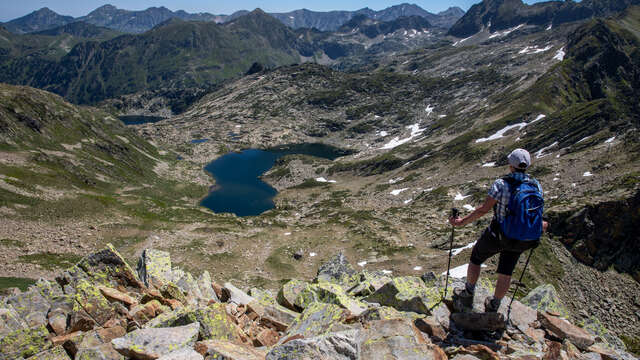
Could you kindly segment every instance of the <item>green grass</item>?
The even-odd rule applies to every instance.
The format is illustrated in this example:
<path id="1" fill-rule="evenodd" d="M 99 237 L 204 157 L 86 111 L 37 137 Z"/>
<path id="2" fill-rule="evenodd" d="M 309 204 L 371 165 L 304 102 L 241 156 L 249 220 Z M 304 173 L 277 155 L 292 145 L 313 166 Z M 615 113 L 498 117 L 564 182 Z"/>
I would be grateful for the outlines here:
<path id="1" fill-rule="evenodd" d="M 69 268 L 79 262 L 83 257 L 78 255 L 72 254 L 57 254 L 48 252 L 44 252 L 40 253 L 19 256 L 19 258 L 22 262 L 40 265 L 43 268 L 49 270 L 53 270 Z"/>
<path id="2" fill-rule="evenodd" d="M 28 287 L 36 283 L 35 279 L 26 278 L 4 277 L 0 277 L 0 290 L 9 288 L 16 287 L 23 291 L 27 290 Z"/>
<path id="3" fill-rule="evenodd" d="M 326 183 L 319 182 L 314 179 L 306 179 L 301 183 L 290 188 L 295 189 L 307 189 L 319 187 L 328 187 L 328 184 Z"/>
<path id="4" fill-rule="evenodd" d="M 620 338 L 624 343 L 627 348 L 627 351 L 637 356 L 640 356 L 640 337 L 631 335 L 621 334 Z"/>
<path id="5" fill-rule="evenodd" d="M 0 239 L 0 245 L 4 246 L 5 247 L 14 247 L 21 248 L 25 246 L 26 244 L 23 242 L 22 241 L 5 238 L 6 239 Z"/>

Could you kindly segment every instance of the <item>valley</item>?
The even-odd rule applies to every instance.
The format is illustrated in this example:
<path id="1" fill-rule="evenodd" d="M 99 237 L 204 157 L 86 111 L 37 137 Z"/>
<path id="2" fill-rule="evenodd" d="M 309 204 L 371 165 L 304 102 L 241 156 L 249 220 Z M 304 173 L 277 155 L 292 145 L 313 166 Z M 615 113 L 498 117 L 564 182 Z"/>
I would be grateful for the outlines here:
<path id="1" fill-rule="evenodd" d="M 639 342 L 640 299 L 640 243 L 635 230 L 640 189 L 640 51 L 640 7 L 626 5 L 624 11 L 602 10 L 606 17 L 557 20 L 497 19 L 510 1 L 484 0 L 486 23 L 478 24 L 480 5 L 454 22 L 434 25 L 424 13 L 379 20 L 353 14 L 339 27 L 324 31 L 289 25 L 258 9 L 223 23 L 172 19 L 136 36 L 101 31 L 97 42 L 63 31 L 54 35 L 0 33 L 0 66 L 3 72 L 0 87 L 0 277 L 11 286 L 50 277 L 110 242 L 132 266 L 145 248 L 171 252 L 173 263 L 195 274 L 207 270 L 218 282 L 230 281 L 239 286 L 276 289 L 291 278 L 311 281 L 320 265 L 340 251 L 359 269 L 397 276 L 445 273 L 451 228 L 447 221 L 452 206 L 466 214 L 481 205 L 492 182 L 508 171 L 506 155 L 517 146 L 530 150 L 534 162 L 530 173 L 542 182 L 551 228 L 534 256 L 523 285 L 525 293 L 546 282 L 554 285 L 576 323 L 595 317 L 616 334 L 627 336 L 628 347 Z M 314 152 L 291 153 L 265 160 L 271 166 L 260 179 L 273 196 L 274 207 L 251 217 L 215 212 L 201 205 L 208 193 L 224 186 L 206 171 L 208 163 L 251 149 L 263 150 L 320 143 L 340 152 L 338 157 L 312 156 Z M 490 220 L 488 216 L 455 232 L 453 269 L 467 264 L 473 243 Z M 224 168 L 227 184 L 244 185 L 228 171 L 248 171 L 248 167 Z M 496 277 L 497 258 L 491 258 L 482 273 L 492 280 Z M 123 124 L 119 116 L 150 116 Z M 515 274 L 520 274 L 526 259 L 522 256 Z M 594 1 L 580 3 L 581 8 L 595 6 Z M 227 202 L 251 202 L 246 196 Z"/>

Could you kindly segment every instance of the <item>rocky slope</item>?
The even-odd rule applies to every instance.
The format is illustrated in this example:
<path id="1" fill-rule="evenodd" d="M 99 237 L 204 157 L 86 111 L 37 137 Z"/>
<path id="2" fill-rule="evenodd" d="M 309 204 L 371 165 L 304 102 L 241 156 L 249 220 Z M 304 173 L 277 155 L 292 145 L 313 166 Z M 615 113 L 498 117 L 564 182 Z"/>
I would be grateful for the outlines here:
<path id="1" fill-rule="evenodd" d="M 429 273 L 421 277 L 394 277 L 378 272 L 356 272 L 341 253 L 320 266 L 313 282 L 291 280 L 283 285 L 276 294 L 256 288 L 246 293 L 229 283 L 219 286 L 206 271 L 197 279 L 173 265 L 168 253 L 151 249 L 144 250 L 139 260 L 136 273 L 111 245 L 104 249 L 88 256 L 58 276 L 55 282 L 42 280 L 24 292 L 10 288 L 0 299 L 0 358 L 5 359 L 229 359 L 238 360 L 323 358 L 328 359 L 511 359 L 550 358 L 586 359 L 597 358 L 635 359 L 624 348 L 624 344 L 596 322 L 581 329 L 562 318 L 565 308 L 556 296 L 552 286 L 544 286 L 534 290 L 520 302 L 516 300 L 506 324 L 507 300 L 490 321 L 479 321 L 479 305 L 491 290 L 483 285 L 478 287 L 473 312 L 450 313 L 450 291 L 445 294 L 441 278 Z"/>
<path id="2" fill-rule="evenodd" d="M 48 8 L 45 7 L 22 17 L 4 23 L 3 26 L 13 33 L 20 34 L 46 30 L 52 28 L 66 25 L 74 21 L 74 18 L 70 16 L 63 16 L 56 13 Z"/>

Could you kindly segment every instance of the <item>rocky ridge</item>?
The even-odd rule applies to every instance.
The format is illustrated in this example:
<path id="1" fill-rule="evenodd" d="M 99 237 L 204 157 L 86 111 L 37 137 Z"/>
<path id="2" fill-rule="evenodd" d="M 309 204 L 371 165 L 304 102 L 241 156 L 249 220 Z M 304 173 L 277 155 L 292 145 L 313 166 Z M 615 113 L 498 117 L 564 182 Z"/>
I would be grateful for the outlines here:
<path id="1" fill-rule="evenodd" d="M 473 312 L 450 314 L 450 290 L 443 301 L 442 279 L 431 273 L 418 277 L 396 277 L 376 272 L 356 272 L 341 253 L 321 265 L 313 282 L 290 280 L 276 294 L 256 288 L 245 292 L 230 283 L 218 285 L 205 270 L 198 278 L 172 265 L 169 253 L 152 249 L 145 250 L 139 258 L 137 272 L 130 267 L 113 246 L 108 245 L 57 276 L 55 281 L 41 280 L 24 292 L 9 288 L 0 299 L 0 359 L 228 359 L 237 360 L 272 359 L 527 359 L 636 359 L 625 351 L 623 343 L 601 326 L 577 327 L 563 318 L 568 314 L 551 285 L 538 287 L 520 301 L 514 300 L 509 323 L 505 324 L 507 298 L 491 324 L 472 320 L 487 317 L 480 312 L 483 300 L 492 290 L 488 281 L 478 286 Z"/>

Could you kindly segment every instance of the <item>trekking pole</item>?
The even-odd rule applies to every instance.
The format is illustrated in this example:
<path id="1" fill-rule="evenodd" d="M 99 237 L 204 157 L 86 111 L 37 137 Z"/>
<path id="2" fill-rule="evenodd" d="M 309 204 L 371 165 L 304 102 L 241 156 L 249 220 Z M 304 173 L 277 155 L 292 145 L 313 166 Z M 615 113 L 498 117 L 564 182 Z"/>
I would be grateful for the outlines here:
<path id="1" fill-rule="evenodd" d="M 443 301 L 446 297 L 448 285 L 449 274 L 452 256 L 452 252 L 454 236 L 455 226 L 452 225 L 452 231 L 451 233 L 450 244 L 448 262 L 447 270 L 446 274 L 445 289 L 442 300 L 443 298 Z M 458 217 L 459 211 L 457 208 L 452 208 L 451 213 L 451 215 L 454 219 Z"/>
<path id="2" fill-rule="evenodd" d="M 506 323 L 509 323 L 510 319 L 510 314 L 512 305 L 517 293 L 519 287 L 521 283 L 525 273 L 530 260 L 535 249 L 535 247 L 531 249 L 526 261 L 525 265 L 519 279 L 510 302 L 508 308 Z"/>

